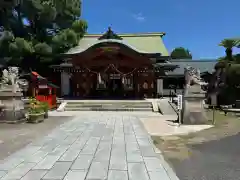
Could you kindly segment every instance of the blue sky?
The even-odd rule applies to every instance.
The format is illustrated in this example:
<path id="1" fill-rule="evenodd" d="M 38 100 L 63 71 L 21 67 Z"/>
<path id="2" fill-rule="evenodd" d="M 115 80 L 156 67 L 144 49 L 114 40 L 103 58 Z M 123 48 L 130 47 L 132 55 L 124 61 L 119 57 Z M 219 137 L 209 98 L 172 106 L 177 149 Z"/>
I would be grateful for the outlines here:
<path id="1" fill-rule="evenodd" d="M 113 31 L 120 33 L 151 32 L 165 32 L 166 36 L 163 38 L 166 46 L 169 51 L 176 47 L 182 46 L 188 48 L 192 53 L 194 58 L 212 59 L 224 55 L 224 48 L 217 46 L 222 39 L 232 37 L 240 37 L 240 17 L 239 12 L 240 4 L 240 0 L 181 0 L 123 0 L 119 1 L 113 0 L 82 0 L 83 2 L 82 17 L 88 21 L 89 28 L 88 33 L 101 33 L 107 30 L 108 26 L 112 27 Z M 234 52 L 239 52 L 239 49 L 234 49 Z"/>

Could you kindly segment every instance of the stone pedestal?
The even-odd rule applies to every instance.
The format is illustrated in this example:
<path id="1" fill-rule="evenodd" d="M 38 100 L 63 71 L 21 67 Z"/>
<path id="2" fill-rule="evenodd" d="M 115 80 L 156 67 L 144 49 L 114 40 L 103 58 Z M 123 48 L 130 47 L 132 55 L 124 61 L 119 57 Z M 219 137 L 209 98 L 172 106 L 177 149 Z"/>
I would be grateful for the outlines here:
<path id="1" fill-rule="evenodd" d="M 208 120 L 207 116 L 204 109 L 203 101 L 205 98 L 205 92 L 201 89 L 201 85 L 196 84 L 191 86 L 186 87 L 184 96 L 183 101 L 183 124 L 206 124 Z"/>
<path id="2" fill-rule="evenodd" d="M 21 121 L 25 119 L 25 117 L 24 102 L 20 99 L 22 98 L 22 94 L 19 90 L 15 93 L 12 92 L 11 88 L 6 88 L 1 90 L 0 91 L 1 110 L 0 121 L 1 122 L 16 123 L 17 121 Z"/>

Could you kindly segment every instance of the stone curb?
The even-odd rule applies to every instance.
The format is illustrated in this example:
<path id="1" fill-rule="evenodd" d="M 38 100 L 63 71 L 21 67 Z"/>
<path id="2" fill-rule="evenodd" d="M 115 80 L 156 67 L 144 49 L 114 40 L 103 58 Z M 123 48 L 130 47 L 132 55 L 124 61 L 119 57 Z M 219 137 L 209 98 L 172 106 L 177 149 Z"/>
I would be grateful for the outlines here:
<path id="1" fill-rule="evenodd" d="M 177 176 L 173 169 L 171 168 L 169 164 L 165 161 L 164 156 L 163 156 L 161 151 L 154 145 L 155 154 L 156 153 L 160 156 L 158 156 L 161 161 L 162 166 L 163 166 L 166 171 L 168 175 L 171 180 L 180 180 Z"/>

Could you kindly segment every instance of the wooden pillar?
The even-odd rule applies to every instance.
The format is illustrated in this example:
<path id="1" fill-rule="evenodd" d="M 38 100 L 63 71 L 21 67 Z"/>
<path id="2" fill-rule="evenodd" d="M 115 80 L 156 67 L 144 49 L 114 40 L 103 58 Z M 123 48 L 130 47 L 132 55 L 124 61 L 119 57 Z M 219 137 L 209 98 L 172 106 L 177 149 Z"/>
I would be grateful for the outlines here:
<path id="1" fill-rule="evenodd" d="M 32 88 L 32 94 L 34 98 L 35 96 L 35 87 Z"/>

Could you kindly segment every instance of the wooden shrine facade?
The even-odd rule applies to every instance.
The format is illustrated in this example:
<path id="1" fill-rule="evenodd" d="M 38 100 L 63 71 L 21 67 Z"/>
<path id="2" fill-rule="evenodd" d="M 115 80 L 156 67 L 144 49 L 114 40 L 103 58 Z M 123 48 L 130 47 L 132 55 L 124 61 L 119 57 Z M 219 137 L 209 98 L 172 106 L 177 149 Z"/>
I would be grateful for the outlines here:
<path id="1" fill-rule="evenodd" d="M 108 98 L 137 98 L 156 97 L 157 87 L 156 85 L 158 76 L 163 75 L 163 70 L 155 68 L 154 64 L 157 59 L 164 58 L 158 53 L 145 53 L 139 52 L 121 41 L 120 37 L 114 34 L 114 38 L 104 35 L 98 39 L 100 41 L 83 51 L 66 55 L 65 63 L 52 66 L 54 73 L 53 78 L 57 84 L 61 87 L 58 92 L 58 96 L 62 96 L 76 98 L 94 99 L 101 98 L 107 99 Z"/>

